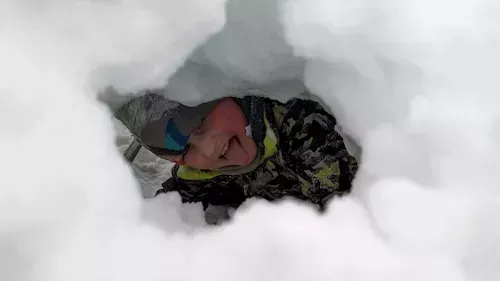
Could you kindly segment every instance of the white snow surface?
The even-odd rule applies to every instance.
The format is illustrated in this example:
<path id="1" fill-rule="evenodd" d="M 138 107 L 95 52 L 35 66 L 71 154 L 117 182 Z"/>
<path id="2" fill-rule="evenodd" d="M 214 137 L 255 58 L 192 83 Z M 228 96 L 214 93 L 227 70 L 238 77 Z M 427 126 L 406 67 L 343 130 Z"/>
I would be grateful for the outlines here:
<path id="1" fill-rule="evenodd" d="M 0 165 L 0 280 L 230 280 L 462 280 L 487 281 L 500 279 L 500 238 L 499 201 L 500 87 L 497 81 L 500 65 L 500 2 L 492 0 L 380 1 L 312 0 L 234 1 L 133 1 L 40 1 L 14 0 L 0 2 Z M 166 96 L 192 104 L 220 96 L 243 93 L 243 88 L 258 87 L 276 99 L 287 100 L 307 88 L 335 114 L 343 130 L 362 147 L 361 164 L 352 195 L 333 200 L 327 213 L 321 216 L 308 206 L 289 200 L 274 204 L 252 199 L 239 210 L 231 223 L 218 228 L 205 226 L 200 204 L 181 204 L 178 194 L 161 195 L 153 199 L 143 199 L 140 191 L 153 193 L 168 176 L 170 165 L 143 151 L 133 166 L 126 165 L 120 154 L 131 140 L 124 127 L 112 122 L 110 111 L 95 99 L 97 92 L 110 84 L 122 92 L 164 87 Z"/>

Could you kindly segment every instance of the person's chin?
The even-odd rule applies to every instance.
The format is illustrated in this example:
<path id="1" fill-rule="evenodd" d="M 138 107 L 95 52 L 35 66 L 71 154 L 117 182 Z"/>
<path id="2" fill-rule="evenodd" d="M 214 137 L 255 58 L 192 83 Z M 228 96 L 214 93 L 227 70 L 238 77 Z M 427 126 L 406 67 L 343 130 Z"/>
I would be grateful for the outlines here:
<path id="1" fill-rule="evenodd" d="M 247 160 L 244 164 L 240 162 L 238 163 L 232 161 L 228 159 L 223 160 L 223 163 L 218 164 L 219 168 L 224 168 L 232 166 L 233 167 L 237 166 L 242 167 L 248 166 L 249 165 L 253 162 L 256 157 L 257 153 L 257 147 L 253 139 L 252 139 L 245 135 L 240 135 L 236 134 L 229 137 L 228 138 L 228 142 L 231 138 L 235 138 L 247 156 Z"/>
<path id="2" fill-rule="evenodd" d="M 251 160 L 247 161 L 247 163 L 243 164 L 239 163 L 235 163 L 229 160 L 226 160 L 224 164 L 220 164 L 219 168 L 217 169 L 232 167 L 245 167 L 252 163 L 255 158 L 254 156 Z"/>

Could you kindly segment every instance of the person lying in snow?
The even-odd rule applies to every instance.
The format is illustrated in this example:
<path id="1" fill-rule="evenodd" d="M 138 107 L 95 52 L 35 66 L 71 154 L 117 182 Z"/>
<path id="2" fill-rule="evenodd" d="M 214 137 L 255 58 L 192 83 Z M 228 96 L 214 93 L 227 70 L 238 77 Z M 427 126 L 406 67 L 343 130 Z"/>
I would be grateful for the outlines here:
<path id="1" fill-rule="evenodd" d="M 352 181 L 357 169 L 357 161 L 347 151 L 342 137 L 334 130 L 337 121 L 317 103 L 309 100 L 294 99 L 284 103 L 254 95 L 241 98 L 227 97 L 193 107 L 188 107 L 153 93 L 149 93 L 143 96 L 132 99 L 116 112 L 115 117 L 122 122 L 145 148 L 162 158 L 176 163 L 172 170 L 172 177 L 165 182 L 160 192 L 178 191 L 184 202 L 202 202 L 205 209 L 211 206 L 230 206 L 236 208 L 249 197 L 263 198 L 271 201 L 289 196 L 311 202 L 323 209 L 325 205 L 333 196 L 345 194 L 350 191 Z"/>

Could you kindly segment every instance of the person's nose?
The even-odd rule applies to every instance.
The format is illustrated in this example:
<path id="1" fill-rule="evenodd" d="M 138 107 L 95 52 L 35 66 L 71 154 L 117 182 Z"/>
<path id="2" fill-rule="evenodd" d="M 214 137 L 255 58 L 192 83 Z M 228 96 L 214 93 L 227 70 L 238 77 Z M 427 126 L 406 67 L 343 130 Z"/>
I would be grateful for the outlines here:
<path id="1" fill-rule="evenodd" d="M 202 155 L 207 158 L 211 159 L 215 159 L 215 146 L 216 142 L 214 137 L 209 134 L 205 133 L 194 133 L 190 135 L 189 141 L 190 145 L 195 151 L 196 152 Z"/>

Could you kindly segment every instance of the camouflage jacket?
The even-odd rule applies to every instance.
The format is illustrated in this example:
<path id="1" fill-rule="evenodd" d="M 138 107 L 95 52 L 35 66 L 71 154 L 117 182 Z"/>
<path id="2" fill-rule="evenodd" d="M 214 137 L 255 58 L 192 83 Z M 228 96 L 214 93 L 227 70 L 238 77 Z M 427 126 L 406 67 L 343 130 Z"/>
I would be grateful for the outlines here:
<path id="1" fill-rule="evenodd" d="M 342 195 L 348 193 L 357 168 L 357 163 L 354 157 L 348 154 L 343 139 L 334 129 L 336 122 L 335 118 L 324 110 L 318 103 L 312 101 L 297 99 L 291 100 L 285 104 L 273 100 L 254 97 L 261 100 L 260 112 L 265 122 L 265 136 L 260 145 L 265 150 L 260 164 L 254 170 L 238 175 L 227 175 L 212 171 L 204 171 L 176 165 L 172 170 L 172 177 L 164 183 L 161 192 L 178 191 L 184 202 L 203 202 L 204 206 L 210 205 L 228 205 L 236 207 L 250 197 L 257 197 L 266 199 L 271 201 L 288 196 L 308 201 L 318 205 L 322 208 L 333 196 Z M 254 118 L 259 115 L 250 115 Z"/>

